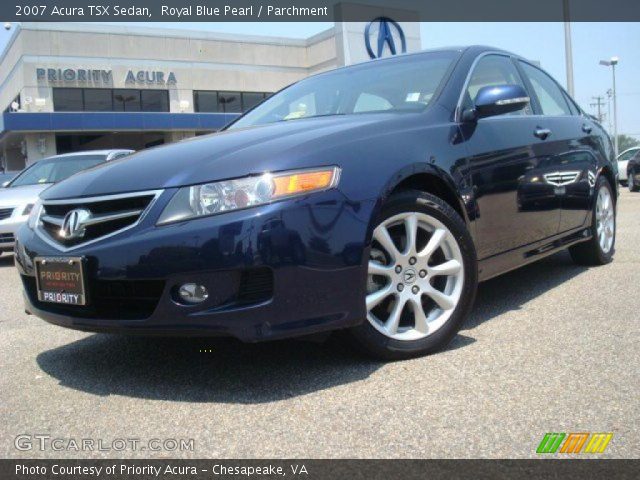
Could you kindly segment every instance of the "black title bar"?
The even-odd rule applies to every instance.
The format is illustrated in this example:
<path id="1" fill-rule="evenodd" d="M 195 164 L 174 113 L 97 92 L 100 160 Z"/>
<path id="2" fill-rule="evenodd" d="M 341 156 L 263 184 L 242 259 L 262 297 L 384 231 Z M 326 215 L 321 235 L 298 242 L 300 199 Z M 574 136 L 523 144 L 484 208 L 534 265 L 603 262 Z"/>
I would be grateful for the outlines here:
<path id="1" fill-rule="evenodd" d="M 388 9 L 397 21 L 546 21 L 599 22 L 640 21 L 640 1 L 634 0 L 358 0 L 351 2 L 335 0 L 100 0 L 93 2 L 83 0 L 1 0 L 0 5 L 0 20 L 5 22 L 22 21 L 89 22 L 109 21 L 124 22 L 130 21 L 161 22 L 187 21 L 192 22 L 274 21 L 278 22 L 370 21 L 373 16 L 385 15 L 381 10 Z"/>
<path id="2" fill-rule="evenodd" d="M 0 460 L 0 477 L 4 480 L 39 480 L 62 479 L 128 480 L 151 479 L 168 480 L 261 479 L 298 478 L 308 480 L 322 479 L 377 480 L 401 479 L 406 480 L 445 480 L 468 479 L 478 480 L 513 479 L 544 479 L 581 480 L 610 478 L 618 480 L 637 479 L 639 475 L 640 460 L 578 460 L 574 459 L 524 460 L 275 460 L 170 460 L 10 460 Z"/>

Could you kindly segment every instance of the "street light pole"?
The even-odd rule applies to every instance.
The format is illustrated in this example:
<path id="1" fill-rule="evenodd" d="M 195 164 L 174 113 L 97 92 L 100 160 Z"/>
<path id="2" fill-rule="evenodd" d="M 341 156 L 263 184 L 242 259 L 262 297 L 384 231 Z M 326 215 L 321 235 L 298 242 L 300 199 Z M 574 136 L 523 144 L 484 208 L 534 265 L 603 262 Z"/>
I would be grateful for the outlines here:
<path id="1" fill-rule="evenodd" d="M 566 64 L 567 86 L 567 90 L 571 97 L 574 97 L 574 84 L 573 67 L 572 50 L 571 27 L 569 15 L 569 0 L 564 0 L 563 3 L 564 24 L 565 44 L 565 58 Z"/>
<path id="2" fill-rule="evenodd" d="M 618 156 L 618 139 L 617 116 L 617 104 L 616 85 L 615 68 L 619 61 L 619 57 L 611 57 L 611 60 L 600 60 L 600 65 L 612 67 L 612 76 L 613 84 L 612 88 L 613 104 L 613 119 L 614 139 L 614 143 L 615 155 Z"/>
<path id="3" fill-rule="evenodd" d="M 613 97 L 613 104 L 614 126 L 614 145 L 616 158 L 619 153 L 618 137 L 617 120 L 617 105 L 616 86 L 616 82 L 615 69 L 617 62 L 617 58 L 615 62 L 612 61 L 612 65 Z"/>

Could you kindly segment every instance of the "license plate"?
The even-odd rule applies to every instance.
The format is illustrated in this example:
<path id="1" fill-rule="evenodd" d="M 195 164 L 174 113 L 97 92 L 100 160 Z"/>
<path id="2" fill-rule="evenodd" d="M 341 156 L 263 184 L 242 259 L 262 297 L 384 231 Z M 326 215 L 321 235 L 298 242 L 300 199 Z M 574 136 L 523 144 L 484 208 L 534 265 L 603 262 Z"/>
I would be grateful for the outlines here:
<path id="1" fill-rule="evenodd" d="M 38 299 L 43 302 L 73 305 L 86 305 L 87 301 L 85 284 L 84 261 L 82 257 L 40 257 L 35 259 L 35 265 Z"/>

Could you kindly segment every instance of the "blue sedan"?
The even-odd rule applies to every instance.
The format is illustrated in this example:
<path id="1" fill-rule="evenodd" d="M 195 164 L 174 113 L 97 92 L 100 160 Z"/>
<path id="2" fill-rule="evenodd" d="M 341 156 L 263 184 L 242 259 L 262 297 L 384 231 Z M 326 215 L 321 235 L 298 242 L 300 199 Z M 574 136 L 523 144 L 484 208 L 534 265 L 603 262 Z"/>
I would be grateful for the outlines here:
<path id="1" fill-rule="evenodd" d="M 307 78 L 270 97 L 219 133 L 141 152 L 72 177 L 46 190 L 17 238 L 16 257 L 23 283 L 27 310 L 53 324 L 86 331 L 150 334 L 231 336 L 250 342 L 308 335 L 342 328 L 363 350 L 383 359 L 399 359 L 440 351 L 454 337 L 471 311 L 478 282 L 568 248 L 577 263 L 595 265 L 610 263 L 614 252 L 617 191 L 617 169 L 609 136 L 542 68 L 516 55 L 484 46 L 427 51 L 351 66 Z"/>

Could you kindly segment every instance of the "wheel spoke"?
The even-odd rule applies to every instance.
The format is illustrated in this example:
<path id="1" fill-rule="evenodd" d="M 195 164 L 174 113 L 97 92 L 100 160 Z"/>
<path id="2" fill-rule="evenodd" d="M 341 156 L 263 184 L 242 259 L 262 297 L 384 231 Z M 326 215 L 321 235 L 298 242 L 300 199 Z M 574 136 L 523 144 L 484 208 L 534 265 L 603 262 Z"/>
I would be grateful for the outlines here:
<path id="1" fill-rule="evenodd" d="M 385 287 L 366 296 L 366 306 L 369 311 L 376 307 L 376 306 L 391 294 L 392 294 L 392 285 L 390 284 Z"/>
<path id="2" fill-rule="evenodd" d="M 414 317 L 414 328 L 419 332 L 423 334 L 428 334 L 429 328 L 427 318 L 423 308 L 421 302 L 420 298 L 411 298 L 411 306 L 413 311 Z"/>
<path id="3" fill-rule="evenodd" d="M 448 310 L 452 309 L 455 305 L 454 299 L 434 288 L 430 288 L 425 291 L 425 294 L 429 296 L 442 310 Z"/>
<path id="4" fill-rule="evenodd" d="M 384 225 L 380 225 L 374 232 L 374 238 L 386 251 L 392 258 L 392 261 L 396 261 L 400 255 L 400 254 L 388 231 Z"/>
<path id="5" fill-rule="evenodd" d="M 385 328 L 389 334 L 394 335 L 397 333 L 400 321 L 402 314 L 406 301 L 403 297 L 399 297 L 396 302 L 387 320 L 384 324 Z"/>
<path id="6" fill-rule="evenodd" d="M 370 260 L 368 266 L 368 273 L 371 275 L 378 275 L 387 277 L 391 277 L 394 271 L 392 266 L 387 266 L 375 261 Z"/>
<path id="7" fill-rule="evenodd" d="M 440 246 L 446 235 L 446 231 L 444 229 L 438 228 L 433 233 L 427 244 L 423 250 L 418 253 L 418 256 L 423 259 L 428 260 L 431 256 Z"/>
<path id="8" fill-rule="evenodd" d="M 429 268 L 429 270 L 432 276 L 443 275 L 447 276 L 452 275 L 458 274 L 461 268 L 461 264 L 457 260 L 453 259 L 440 264 Z"/>
<path id="9" fill-rule="evenodd" d="M 406 241 L 405 254 L 416 254 L 417 242 L 418 220 L 416 214 L 411 214 L 405 219 Z"/>

